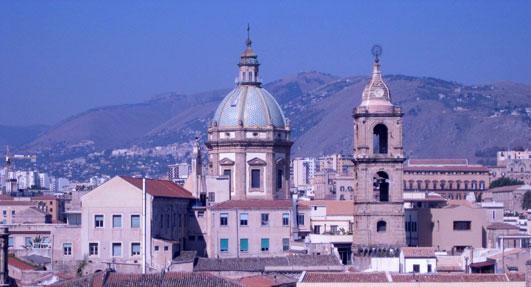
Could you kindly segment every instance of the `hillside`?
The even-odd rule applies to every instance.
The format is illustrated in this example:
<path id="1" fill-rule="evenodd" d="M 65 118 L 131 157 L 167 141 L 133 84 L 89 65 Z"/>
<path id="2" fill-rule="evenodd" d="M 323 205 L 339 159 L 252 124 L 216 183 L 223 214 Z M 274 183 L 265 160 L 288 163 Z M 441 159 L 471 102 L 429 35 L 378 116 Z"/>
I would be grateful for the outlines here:
<path id="1" fill-rule="evenodd" d="M 398 75 L 383 76 L 390 88 L 393 102 L 404 109 L 404 145 L 408 158 L 467 158 L 485 163 L 491 163 L 497 147 L 531 146 L 531 86 L 509 82 L 496 82 L 468 86 L 438 79 Z M 175 143 L 187 143 L 197 136 L 205 140 L 208 121 L 213 114 L 218 104 L 229 89 L 190 95 L 168 93 L 159 95 L 137 104 L 104 107 L 90 110 L 73 117 L 66 119 L 42 133 L 22 149 L 35 151 L 75 145 L 84 142 L 91 142 L 93 151 L 134 146 L 142 147 L 163 146 Z M 295 156 L 315 156 L 337 152 L 352 153 L 352 109 L 360 103 L 362 90 L 370 78 L 363 76 L 355 76 L 343 78 L 316 72 L 303 72 L 264 85 L 276 98 L 283 108 L 285 115 L 291 120 L 295 142 L 292 151 Z"/>

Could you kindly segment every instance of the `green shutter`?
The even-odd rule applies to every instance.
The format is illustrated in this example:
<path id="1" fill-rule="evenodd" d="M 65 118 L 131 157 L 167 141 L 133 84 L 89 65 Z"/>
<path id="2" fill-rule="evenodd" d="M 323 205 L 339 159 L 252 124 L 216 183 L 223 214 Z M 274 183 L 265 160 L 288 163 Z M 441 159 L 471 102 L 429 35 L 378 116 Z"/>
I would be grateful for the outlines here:
<path id="1" fill-rule="evenodd" d="M 223 251 L 228 251 L 228 239 L 220 239 L 220 250 Z"/>
<path id="2" fill-rule="evenodd" d="M 248 239 L 240 239 L 240 251 L 248 251 Z"/>
<path id="3" fill-rule="evenodd" d="M 261 241 L 261 245 L 262 251 L 266 251 L 269 250 L 269 239 L 267 238 L 262 238 Z"/>

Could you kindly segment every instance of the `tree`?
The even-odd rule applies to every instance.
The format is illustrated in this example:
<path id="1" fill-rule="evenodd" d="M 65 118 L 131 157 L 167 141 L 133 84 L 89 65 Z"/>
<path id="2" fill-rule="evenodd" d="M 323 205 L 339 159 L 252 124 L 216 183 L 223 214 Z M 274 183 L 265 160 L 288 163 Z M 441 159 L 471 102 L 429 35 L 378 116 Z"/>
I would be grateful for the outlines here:
<path id="1" fill-rule="evenodd" d="M 531 209 L 531 191 L 526 191 L 526 192 L 523 197 L 522 204 L 522 208 L 525 210 Z"/>
<path id="2" fill-rule="evenodd" d="M 505 177 L 501 177 L 491 182 L 489 188 L 493 188 L 506 186 L 517 185 L 523 185 L 524 183 L 524 182 L 517 180 Z"/>

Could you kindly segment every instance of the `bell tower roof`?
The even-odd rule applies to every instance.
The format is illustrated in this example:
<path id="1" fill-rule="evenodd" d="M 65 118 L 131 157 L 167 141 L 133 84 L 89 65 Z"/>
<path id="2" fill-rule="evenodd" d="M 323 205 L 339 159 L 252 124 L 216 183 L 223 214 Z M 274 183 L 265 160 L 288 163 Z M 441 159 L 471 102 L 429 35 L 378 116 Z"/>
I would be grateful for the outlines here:
<path id="1" fill-rule="evenodd" d="M 390 90 L 387 85 L 384 81 L 381 74 L 379 56 L 381 52 L 381 47 L 378 52 L 375 52 L 373 47 L 373 54 L 375 54 L 375 61 L 373 65 L 373 69 L 372 78 L 365 88 L 363 92 L 361 105 L 366 107 L 370 110 L 368 111 L 377 112 L 380 110 L 387 111 L 387 107 L 392 107 Z"/>

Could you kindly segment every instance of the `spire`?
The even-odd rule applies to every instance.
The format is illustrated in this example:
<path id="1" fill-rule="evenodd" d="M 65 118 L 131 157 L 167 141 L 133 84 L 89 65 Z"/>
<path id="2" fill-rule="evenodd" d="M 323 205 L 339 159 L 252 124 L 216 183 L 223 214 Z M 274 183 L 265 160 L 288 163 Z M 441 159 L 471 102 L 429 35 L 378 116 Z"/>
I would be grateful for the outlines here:
<path id="1" fill-rule="evenodd" d="M 375 58 L 374 62 L 373 67 L 372 79 L 367 85 L 363 93 L 361 106 L 392 106 L 390 94 L 390 91 L 385 82 L 383 81 L 380 68 L 380 60 L 379 58 L 382 53 L 382 47 L 379 45 L 374 45 L 371 50 L 372 53 Z"/>
<path id="2" fill-rule="evenodd" d="M 259 63 L 257 59 L 257 56 L 251 48 L 252 42 L 250 38 L 250 26 L 248 23 L 247 31 L 248 37 L 246 41 L 246 48 L 240 57 L 241 59 L 238 64 L 240 72 L 239 73 L 239 77 L 238 84 L 252 85 L 259 86 L 261 84 L 258 77 Z"/>
<path id="3" fill-rule="evenodd" d="M 246 43 L 247 47 L 249 47 L 250 48 L 252 44 L 252 42 L 250 38 L 250 26 L 248 22 L 247 32 L 248 36 Z"/>

